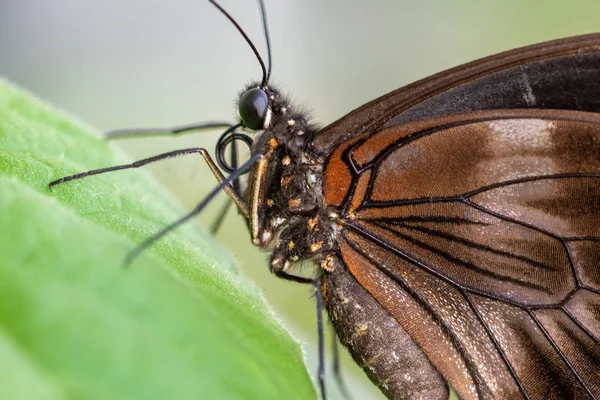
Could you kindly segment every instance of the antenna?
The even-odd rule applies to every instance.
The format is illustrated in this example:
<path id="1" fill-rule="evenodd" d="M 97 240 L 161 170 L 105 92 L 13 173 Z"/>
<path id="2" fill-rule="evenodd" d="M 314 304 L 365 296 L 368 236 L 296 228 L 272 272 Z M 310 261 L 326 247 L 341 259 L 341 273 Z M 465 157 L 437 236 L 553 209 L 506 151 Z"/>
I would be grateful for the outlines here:
<path id="1" fill-rule="evenodd" d="M 270 79 L 272 68 L 272 61 L 271 50 L 270 37 L 268 28 L 266 12 L 266 8 L 263 0 L 258 0 L 261 12 L 261 16 L 263 28 L 266 44 L 267 50 L 268 68 L 266 80 L 265 85 Z"/>
<path id="2" fill-rule="evenodd" d="M 265 87 L 270 77 L 272 61 L 271 60 L 271 53 L 270 42 L 266 20 L 266 11 L 263 0 L 259 0 L 259 2 L 263 24 L 263 28 L 267 44 L 268 60 L 268 73 L 265 64 L 256 47 L 241 27 L 230 14 L 226 11 L 214 0 L 209 0 L 225 17 L 229 19 L 246 41 L 254 53 L 261 67 L 263 75 L 261 87 Z"/>

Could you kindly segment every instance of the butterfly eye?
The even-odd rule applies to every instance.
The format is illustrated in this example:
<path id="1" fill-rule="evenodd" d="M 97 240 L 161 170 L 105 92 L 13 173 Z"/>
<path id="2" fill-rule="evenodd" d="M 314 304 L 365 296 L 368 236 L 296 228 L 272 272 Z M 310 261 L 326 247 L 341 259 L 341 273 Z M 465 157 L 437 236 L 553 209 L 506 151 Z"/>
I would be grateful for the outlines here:
<path id="1" fill-rule="evenodd" d="M 252 130 L 257 130 L 265 128 L 265 122 L 269 113 L 268 104 L 269 104 L 267 95 L 264 90 L 257 88 L 253 88 L 246 91 L 241 97 L 238 104 L 240 116 L 244 126 Z"/>

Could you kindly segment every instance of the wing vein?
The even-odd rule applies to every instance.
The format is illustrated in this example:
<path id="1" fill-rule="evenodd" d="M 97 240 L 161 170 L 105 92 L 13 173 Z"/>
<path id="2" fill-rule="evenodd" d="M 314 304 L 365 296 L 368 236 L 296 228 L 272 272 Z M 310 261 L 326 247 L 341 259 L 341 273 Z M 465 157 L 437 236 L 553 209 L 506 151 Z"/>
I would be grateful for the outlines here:
<path id="1" fill-rule="evenodd" d="M 480 267 L 470 262 L 465 261 L 453 256 L 447 252 L 433 246 L 415 238 L 398 232 L 388 227 L 378 225 L 379 227 L 404 239 L 418 246 L 423 249 L 427 250 L 444 258 L 448 261 L 465 267 L 473 271 L 492 278 L 506 281 L 533 289 L 539 290 L 549 294 L 551 293 L 545 285 L 538 285 L 532 282 L 526 282 L 507 275 L 500 274 Z M 392 247 L 393 251 L 398 252 L 398 249 Z"/>
<path id="2" fill-rule="evenodd" d="M 510 252 L 496 249 L 492 247 L 478 243 L 474 241 L 459 237 L 442 231 L 419 226 L 414 226 L 402 223 L 397 224 L 410 230 L 414 230 L 451 241 L 462 244 L 468 247 L 481 250 L 487 251 L 491 253 L 522 261 L 535 267 L 546 270 L 556 270 L 555 268 L 525 256 L 514 254 Z M 379 223 L 375 225 L 382 227 Z"/>
<path id="3" fill-rule="evenodd" d="M 544 335 L 551 345 L 556 352 L 566 365 L 571 371 L 576 378 L 581 384 L 591 398 L 594 399 L 595 397 L 585 381 L 577 372 L 571 363 L 566 356 L 565 356 L 556 343 L 552 338 L 552 337 L 538 320 L 532 310 L 528 309 L 526 310 L 530 316 Z"/>

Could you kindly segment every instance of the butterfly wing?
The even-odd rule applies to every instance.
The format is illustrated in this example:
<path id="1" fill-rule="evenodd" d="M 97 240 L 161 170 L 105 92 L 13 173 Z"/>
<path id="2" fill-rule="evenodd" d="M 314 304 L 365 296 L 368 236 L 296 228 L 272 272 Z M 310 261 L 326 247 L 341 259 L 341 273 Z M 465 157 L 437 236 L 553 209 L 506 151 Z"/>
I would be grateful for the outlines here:
<path id="1" fill-rule="evenodd" d="M 586 112 L 530 109 L 485 111 L 402 124 L 345 142 L 331 155 L 325 170 L 324 193 L 326 203 L 339 210 L 341 226 L 339 262 L 368 293 L 391 315 L 431 361 L 430 369 L 438 370 L 462 398 L 600 398 L 600 165 L 600 115 Z M 345 342 L 351 349 L 356 340 L 348 340 L 356 326 L 344 326 L 343 320 L 333 320 L 339 331 L 348 332 Z M 420 375 L 399 360 L 395 370 L 418 377 L 435 375 L 430 370 Z M 392 391 L 383 388 L 392 398 L 412 391 L 409 380 Z M 376 381 L 389 387 L 393 376 L 377 376 Z M 429 390 L 442 386 L 431 378 Z M 339 304 L 329 296 L 330 311 Z"/>
<path id="2" fill-rule="evenodd" d="M 430 118 L 484 110 L 525 108 L 574 110 L 600 112 L 600 33 L 552 41 L 509 51 L 475 61 L 437 74 L 382 96 L 358 108 L 319 132 L 312 144 L 315 150 L 328 156 L 341 144 L 352 138 L 403 123 Z"/>

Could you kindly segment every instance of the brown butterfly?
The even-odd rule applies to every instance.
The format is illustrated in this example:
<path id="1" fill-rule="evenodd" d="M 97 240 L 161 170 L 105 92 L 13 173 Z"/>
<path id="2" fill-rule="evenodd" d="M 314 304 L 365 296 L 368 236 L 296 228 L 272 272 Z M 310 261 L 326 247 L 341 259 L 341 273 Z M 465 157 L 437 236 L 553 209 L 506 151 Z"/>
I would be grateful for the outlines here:
<path id="1" fill-rule="evenodd" d="M 140 166 L 162 159 L 188 153 L 201 153 L 221 184 L 195 210 L 142 244 L 130 257 L 202 210 L 218 191 L 226 190 L 248 222 L 253 243 L 271 252 L 270 270 L 280 278 L 316 286 L 320 339 L 320 386 L 324 398 L 321 307 L 325 306 L 341 342 L 389 398 L 447 399 L 450 385 L 462 399 L 577 399 L 600 398 L 600 34 L 573 37 L 514 50 L 451 69 L 375 99 L 322 130 L 316 128 L 268 82 L 270 74 L 251 41 L 227 13 L 213 2 L 238 28 L 257 55 L 263 69 L 263 81 L 248 86 L 239 98 L 240 123 L 229 126 L 217 145 L 217 164 L 232 175 L 226 178 L 204 149 L 187 149 L 155 156 L 132 164 L 91 171 L 53 181 L 51 185 L 99 173 Z M 251 146 L 251 158 L 238 169 L 235 155 L 228 162 L 224 150 L 239 140 Z M 319 263 L 312 278 L 294 274 L 294 267 L 305 260 Z M 209 128 L 216 124 L 203 124 L 167 131 L 172 133 Z M 238 177 L 249 171 L 249 187 L 242 192 Z M 235 130 L 240 127 L 259 133 L 252 138 Z M 117 137 L 135 133 L 119 130 Z"/>

